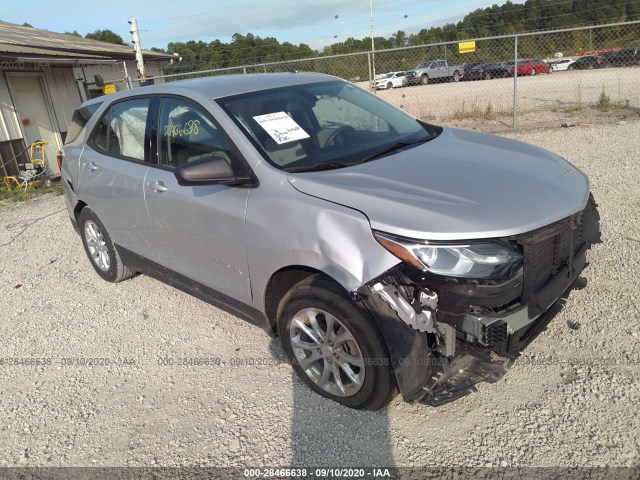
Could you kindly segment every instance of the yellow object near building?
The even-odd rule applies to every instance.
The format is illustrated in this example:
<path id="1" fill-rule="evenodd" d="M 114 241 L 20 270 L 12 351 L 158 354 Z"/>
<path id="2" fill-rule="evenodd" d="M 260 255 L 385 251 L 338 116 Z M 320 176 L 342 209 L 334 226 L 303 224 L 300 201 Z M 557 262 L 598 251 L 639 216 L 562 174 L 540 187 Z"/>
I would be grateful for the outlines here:
<path id="1" fill-rule="evenodd" d="M 107 94 L 116 93 L 116 88 L 114 83 L 104 83 L 102 89 L 104 94 Z"/>
<path id="2" fill-rule="evenodd" d="M 459 45 L 459 52 L 460 54 L 465 53 L 470 53 L 475 52 L 476 48 L 476 42 L 474 41 L 469 41 L 467 42 L 460 42 Z"/>

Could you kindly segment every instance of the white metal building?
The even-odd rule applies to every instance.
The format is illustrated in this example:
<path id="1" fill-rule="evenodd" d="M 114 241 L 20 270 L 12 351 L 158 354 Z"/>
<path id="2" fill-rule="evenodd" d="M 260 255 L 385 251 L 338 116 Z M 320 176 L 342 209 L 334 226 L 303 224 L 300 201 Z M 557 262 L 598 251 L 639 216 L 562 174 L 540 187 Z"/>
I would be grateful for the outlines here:
<path id="1" fill-rule="evenodd" d="M 17 174 L 18 165 L 29 161 L 27 149 L 33 141 L 46 141 L 49 145 L 45 149 L 47 164 L 53 175 L 58 173 L 56 154 L 61 149 L 72 114 L 82 101 L 102 94 L 101 82 L 113 82 L 117 90 L 129 88 L 126 77 L 138 78 L 133 47 L 112 44 L 13 24 L 0 21 L 0 176 Z M 149 51 L 143 51 L 147 79 L 162 74 L 162 68 L 173 60 L 171 55 Z"/>

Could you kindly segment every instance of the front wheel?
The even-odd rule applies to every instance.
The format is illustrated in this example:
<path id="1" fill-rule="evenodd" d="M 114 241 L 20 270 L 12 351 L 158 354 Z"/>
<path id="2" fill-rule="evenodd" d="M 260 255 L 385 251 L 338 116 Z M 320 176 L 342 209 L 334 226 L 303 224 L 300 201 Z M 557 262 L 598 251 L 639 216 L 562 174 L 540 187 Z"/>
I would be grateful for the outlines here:
<path id="1" fill-rule="evenodd" d="M 80 228 L 83 245 L 91 264 L 100 277 L 107 281 L 116 283 L 131 277 L 136 272 L 124 265 L 105 227 L 97 216 L 89 207 L 84 207 L 80 213 L 78 220 Z"/>
<path id="2" fill-rule="evenodd" d="M 387 85 L 387 89 L 392 89 L 393 87 L 393 85 L 390 81 Z"/>
<path id="3" fill-rule="evenodd" d="M 457 72 L 454 72 L 453 76 L 453 80 L 454 82 L 458 82 L 460 80 L 460 76 L 459 72 L 455 71 Z"/>
<path id="4" fill-rule="evenodd" d="M 429 77 L 426 75 L 422 75 L 420 78 L 420 84 L 425 85 L 427 85 L 429 82 Z"/>
<path id="5" fill-rule="evenodd" d="M 278 333 L 295 371 L 310 388 L 325 397 L 351 408 L 371 410 L 377 410 L 388 404 L 397 393 L 395 380 L 385 342 L 375 321 L 364 307 L 353 302 L 341 287 L 328 279 L 315 275 L 304 280 L 292 288 L 283 299 L 278 310 Z"/>
<path id="6" fill-rule="evenodd" d="M 533 69 L 531 69 L 530 75 L 533 76 L 537 75 L 536 74 L 536 72 L 535 68 Z"/>

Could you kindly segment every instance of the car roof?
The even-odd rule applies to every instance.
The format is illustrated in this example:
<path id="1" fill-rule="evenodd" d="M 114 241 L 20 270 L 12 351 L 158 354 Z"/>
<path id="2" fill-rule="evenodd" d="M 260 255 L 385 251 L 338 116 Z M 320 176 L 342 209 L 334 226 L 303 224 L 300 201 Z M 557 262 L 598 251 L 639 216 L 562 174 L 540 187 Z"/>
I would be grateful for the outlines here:
<path id="1" fill-rule="evenodd" d="M 210 98 L 218 98 L 250 92 L 295 85 L 301 85 L 341 79 L 330 75 L 310 72 L 287 72 L 283 73 L 268 73 L 221 75 L 174 81 L 136 88 L 101 97 L 88 101 L 82 105 L 104 102 L 135 95 L 164 93 L 188 96 L 192 94 L 204 95 Z"/>

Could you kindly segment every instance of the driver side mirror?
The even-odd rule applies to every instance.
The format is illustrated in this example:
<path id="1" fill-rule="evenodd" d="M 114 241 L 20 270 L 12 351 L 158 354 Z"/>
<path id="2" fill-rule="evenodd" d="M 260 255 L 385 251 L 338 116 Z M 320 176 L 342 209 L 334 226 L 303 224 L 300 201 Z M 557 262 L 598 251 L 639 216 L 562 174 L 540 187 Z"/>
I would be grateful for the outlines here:
<path id="1" fill-rule="evenodd" d="M 234 171 L 225 158 L 213 156 L 192 162 L 183 164 L 179 166 L 174 170 L 174 174 L 180 186 L 213 185 L 218 184 L 234 186 L 243 185 L 252 183 L 251 177 L 247 174 L 243 172 L 239 173 Z"/>

